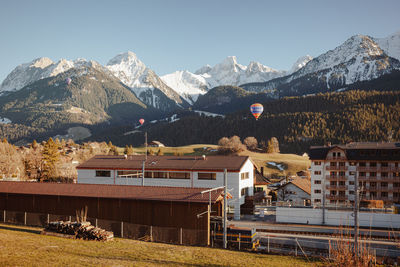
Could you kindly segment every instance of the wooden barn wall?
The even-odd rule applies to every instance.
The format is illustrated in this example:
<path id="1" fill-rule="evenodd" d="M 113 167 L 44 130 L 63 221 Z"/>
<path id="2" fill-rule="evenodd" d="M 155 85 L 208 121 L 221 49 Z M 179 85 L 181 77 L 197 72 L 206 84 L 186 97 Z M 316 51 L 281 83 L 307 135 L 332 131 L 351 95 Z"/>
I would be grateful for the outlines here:
<path id="1" fill-rule="evenodd" d="M 149 201 L 124 199 L 94 198 L 40 195 L 28 195 L 20 194 L 0 193 L 0 210 L 4 210 L 15 211 L 75 216 L 77 210 L 80 210 L 86 206 L 88 207 L 88 217 L 102 219 L 127 222 L 137 224 L 167 227 L 173 227 L 189 229 L 207 230 L 207 214 L 197 219 L 197 214 L 207 211 L 207 203 L 185 202 L 159 201 Z M 220 212 L 221 205 L 215 204 L 212 210 L 218 210 L 218 215 Z"/>

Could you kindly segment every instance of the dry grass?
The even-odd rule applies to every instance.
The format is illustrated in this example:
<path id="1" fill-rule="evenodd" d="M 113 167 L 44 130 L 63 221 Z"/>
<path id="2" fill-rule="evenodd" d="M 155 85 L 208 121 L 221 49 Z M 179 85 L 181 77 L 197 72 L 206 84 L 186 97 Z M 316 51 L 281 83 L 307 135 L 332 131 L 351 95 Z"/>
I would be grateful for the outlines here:
<path id="1" fill-rule="evenodd" d="M 321 262 L 308 263 L 304 259 L 285 256 L 268 255 L 208 248 L 180 246 L 145 242 L 118 238 L 113 241 L 105 243 L 101 242 L 76 240 L 42 235 L 38 234 L 41 229 L 37 228 L 5 225 L 0 224 L 0 266 L 161 266 L 284 266 L 322 266 Z"/>

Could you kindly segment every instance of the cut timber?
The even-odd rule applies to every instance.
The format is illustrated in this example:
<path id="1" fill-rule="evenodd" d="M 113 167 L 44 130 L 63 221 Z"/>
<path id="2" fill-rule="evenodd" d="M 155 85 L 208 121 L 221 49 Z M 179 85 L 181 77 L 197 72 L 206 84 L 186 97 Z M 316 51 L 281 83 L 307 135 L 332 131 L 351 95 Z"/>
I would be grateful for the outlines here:
<path id="1" fill-rule="evenodd" d="M 42 232 L 42 234 L 49 235 L 54 235 L 58 236 L 78 239 L 89 240 L 106 241 L 113 240 L 113 232 L 105 231 L 105 230 L 91 225 L 90 222 L 85 222 L 81 223 L 77 222 L 72 222 L 68 221 L 66 222 L 60 221 L 55 222 L 50 222 Z"/>

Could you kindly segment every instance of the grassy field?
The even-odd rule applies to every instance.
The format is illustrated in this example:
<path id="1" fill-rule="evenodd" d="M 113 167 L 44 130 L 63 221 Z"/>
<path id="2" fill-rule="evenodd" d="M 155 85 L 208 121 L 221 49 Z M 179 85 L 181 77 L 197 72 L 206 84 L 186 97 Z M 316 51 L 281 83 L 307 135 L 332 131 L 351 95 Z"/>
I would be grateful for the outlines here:
<path id="1" fill-rule="evenodd" d="M 209 248 L 180 246 L 146 242 L 117 238 L 113 241 L 105 243 L 101 242 L 77 240 L 39 235 L 41 229 L 37 228 L 0 224 L 0 266 L 323 266 L 319 261 L 309 262 L 305 259 L 286 256 L 269 255 Z"/>
<path id="2" fill-rule="evenodd" d="M 283 175 L 294 174 L 299 171 L 307 169 L 310 165 L 310 161 L 308 157 L 304 157 L 299 155 L 291 154 L 272 153 L 270 154 L 264 153 L 260 153 L 249 151 L 245 151 L 240 153 L 240 155 L 247 155 L 251 157 L 253 161 L 257 164 L 258 168 L 264 167 L 264 171 L 266 175 L 276 174 L 279 175 Z M 209 155 L 216 154 L 216 152 L 211 150 L 215 150 L 219 147 L 217 145 L 203 144 L 194 144 L 196 145 L 191 145 L 179 147 L 171 147 L 153 148 L 147 148 L 156 154 L 160 148 L 164 155 L 182 154 L 185 155 L 195 155 L 199 156 L 204 155 Z M 275 162 L 284 166 L 285 166 L 284 171 L 282 171 L 267 164 L 267 162 Z M 139 148 L 134 148 L 135 153 L 145 153 L 145 147 Z M 123 149 L 121 147 L 120 153 L 123 153 Z"/>

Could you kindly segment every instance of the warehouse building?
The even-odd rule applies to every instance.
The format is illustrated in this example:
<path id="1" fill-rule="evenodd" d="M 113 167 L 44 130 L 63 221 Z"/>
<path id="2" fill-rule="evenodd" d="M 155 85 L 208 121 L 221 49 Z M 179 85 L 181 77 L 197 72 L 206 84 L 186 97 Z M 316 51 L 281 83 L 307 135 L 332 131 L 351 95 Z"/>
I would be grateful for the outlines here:
<path id="1" fill-rule="evenodd" d="M 167 186 L 191 188 L 216 188 L 224 185 L 224 170 L 227 169 L 227 187 L 233 198 L 226 203 L 234 210 L 234 219 L 240 220 L 240 205 L 244 204 L 246 196 L 252 196 L 254 184 L 254 172 L 255 166 L 248 156 L 149 156 L 139 155 L 119 156 L 99 155 L 90 159 L 77 167 L 79 184 L 104 184 L 127 185 L 146 185 L 163 187 Z"/>

